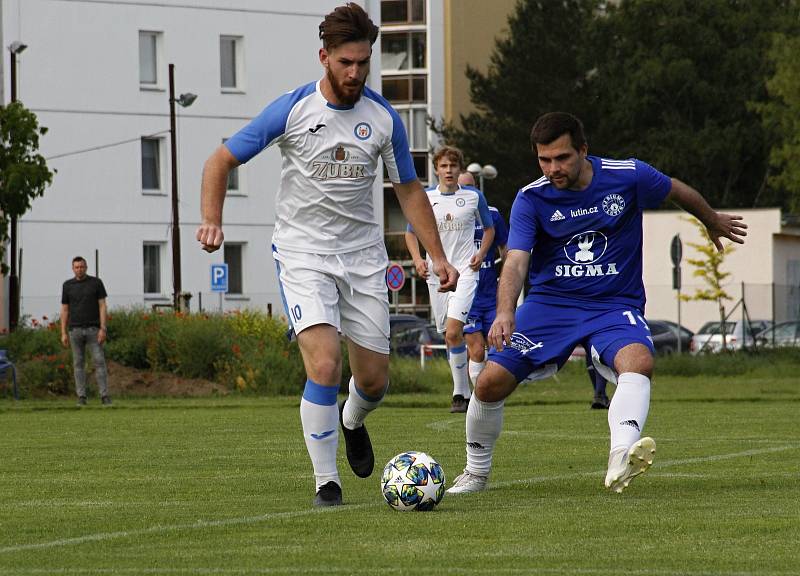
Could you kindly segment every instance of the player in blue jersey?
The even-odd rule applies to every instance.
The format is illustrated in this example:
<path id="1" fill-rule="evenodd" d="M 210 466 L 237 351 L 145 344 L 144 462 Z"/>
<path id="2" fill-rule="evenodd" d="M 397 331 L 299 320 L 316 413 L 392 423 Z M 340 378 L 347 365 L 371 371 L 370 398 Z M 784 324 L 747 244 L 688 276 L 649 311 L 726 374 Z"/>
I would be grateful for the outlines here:
<path id="1" fill-rule="evenodd" d="M 484 490 L 490 472 L 494 448 L 502 427 L 504 401 L 521 381 L 538 379 L 554 374 L 565 362 L 576 345 L 583 344 L 589 350 L 597 370 L 618 384 L 609 409 L 610 449 L 605 486 L 618 493 L 651 465 L 655 449 L 654 439 L 641 436 L 648 413 L 654 349 L 644 314 L 645 297 L 642 276 L 642 210 L 659 206 L 665 200 L 671 200 L 703 222 L 712 241 L 722 251 L 722 237 L 741 244 L 747 229 L 741 217 L 715 212 L 696 190 L 636 159 L 612 160 L 590 156 L 580 120 L 569 114 L 558 112 L 542 115 L 534 125 L 530 138 L 544 176 L 520 190 L 512 207 L 507 256 L 499 283 L 497 317 L 489 332 L 489 362 L 479 378 L 466 418 L 467 465 L 448 492 L 457 494 Z M 531 290 L 515 314 L 515 304 L 526 274 L 530 275 Z"/>
<path id="2" fill-rule="evenodd" d="M 489 206 L 495 230 L 493 243 L 480 265 L 479 280 L 474 299 L 464 327 L 464 333 L 469 359 L 468 370 L 470 380 L 474 387 L 480 373 L 486 365 L 486 347 L 488 332 L 495 318 L 498 274 L 498 264 L 505 256 L 508 231 L 505 219 L 495 207 Z M 465 171 L 459 176 L 458 183 L 463 186 L 475 186 L 474 176 L 469 172 Z M 474 238 L 476 249 L 481 249 L 483 238 L 483 226 L 476 224 Z"/>
<path id="3" fill-rule="evenodd" d="M 318 29 L 323 46 L 318 53 L 324 72 L 322 79 L 290 91 L 267 106 L 260 115 L 217 149 L 206 162 L 203 175 L 201 207 L 202 223 L 195 237 L 208 252 L 217 250 L 223 242 L 222 217 L 228 172 L 273 144 L 279 147 L 282 157 L 281 181 L 275 205 L 276 219 L 272 243 L 287 317 L 298 340 L 308 378 L 299 407 L 304 438 L 314 471 L 317 507 L 342 504 L 341 482 L 336 463 L 339 428 L 341 424 L 349 464 L 357 476 L 368 477 L 374 469 L 374 454 L 363 420 L 380 404 L 388 385 L 389 347 L 389 309 L 385 274 L 388 262 L 381 228 L 373 216 L 373 185 L 382 159 L 402 208 L 427 250 L 443 291 L 455 289 L 458 274 L 445 257 L 428 200 L 416 176 L 402 120 L 385 99 L 365 86 L 378 29 L 359 5 L 350 2 L 327 15 Z M 340 333 L 346 337 L 352 374 L 347 400 L 336 407 L 342 368 Z"/>
<path id="4" fill-rule="evenodd" d="M 463 153 L 455 147 L 443 146 L 434 154 L 433 161 L 439 185 L 426 190 L 435 216 L 440 237 L 448 260 L 459 270 L 458 286 L 454 292 L 441 292 L 439 285 L 439 278 L 429 273 L 430 261 L 421 257 L 418 241 L 413 226 L 409 225 L 405 236 L 406 244 L 419 276 L 427 280 L 432 312 L 438 331 L 444 333 L 453 382 L 453 393 L 450 412 L 466 412 L 471 393 L 468 372 L 468 359 L 463 329 L 477 288 L 480 267 L 494 237 L 494 227 L 488 206 L 482 193 L 474 187 L 463 187 L 458 184 L 458 178 L 464 167 Z M 477 224 L 482 225 L 488 245 L 475 248 L 474 231 Z"/>

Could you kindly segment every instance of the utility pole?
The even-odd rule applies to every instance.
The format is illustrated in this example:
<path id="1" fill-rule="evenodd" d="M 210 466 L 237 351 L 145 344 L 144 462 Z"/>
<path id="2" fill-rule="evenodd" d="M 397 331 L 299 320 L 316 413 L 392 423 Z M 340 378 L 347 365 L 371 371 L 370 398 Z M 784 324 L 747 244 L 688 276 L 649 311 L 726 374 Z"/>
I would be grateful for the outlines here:
<path id="1" fill-rule="evenodd" d="M 183 107 L 189 107 L 198 96 L 190 93 L 181 94 L 178 99 L 175 98 L 174 79 L 174 64 L 169 64 L 168 68 L 169 82 L 170 141 L 171 145 L 171 190 L 172 224 L 171 236 L 172 244 L 173 288 L 173 306 L 176 311 L 181 310 L 181 294 L 182 290 L 179 215 L 178 186 L 177 151 L 176 132 L 176 103 Z"/>
<path id="2" fill-rule="evenodd" d="M 17 235 L 17 216 L 12 214 L 10 220 L 10 253 L 9 298 L 9 330 L 14 331 L 17 327 L 19 320 L 19 291 Z M 25 50 L 28 46 L 18 41 L 14 41 L 8 48 L 11 56 L 10 61 L 10 102 L 13 103 L 17 101 L 17 55 Z"/>

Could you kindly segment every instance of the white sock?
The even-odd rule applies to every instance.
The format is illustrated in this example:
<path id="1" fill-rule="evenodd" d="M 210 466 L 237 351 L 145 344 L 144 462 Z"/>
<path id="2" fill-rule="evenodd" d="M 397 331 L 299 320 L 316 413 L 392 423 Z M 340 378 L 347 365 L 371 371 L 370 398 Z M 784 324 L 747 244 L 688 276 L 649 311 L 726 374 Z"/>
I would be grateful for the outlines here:
<path id="1" fill-rule="evenodd" d="M 466 399 L 470 399 L 471 393 L 469 383 L 469 377 L 467 365 L 468 359 L 466 343 L 449 350 L 448 359 L 451 370 L 454 385 L 453 390 L 453 396 L 460 395 Z"/>
<path id="2" fill-rule="evenodd" d="M 466 443 L 467 463 L 466 468 L 470 473 L 483 476 L 488 476 L 491 469 L 494 446 L 501 432 L 504 412 L 504 401 L 484 403 L 475 396 L 470 401 L 466 416 Z"/>
<path id="3" fill-rule="evenodd" d="M 486 365 L 486 360 L 480 362 L 476 362 L 469 360 L 468 368 L 469 374 L 469 378 L 474 389 L 477 380 L 479 375 Z"/>
<path id="4" fill-rule="evenodd" d="M 326 387 L 307 379 L 300 405 L 300 414 L 305 442 L 313 467 L 317 489 L 329 481 L 333 481 L 341 486 L 336 463 L 339 429 L 338 407 L 336 403 L 337 387 Z"/>
<path id="5" fill-rule="evenodd" d="M 628 448 L 640 439 L 648 415 L 650 396 L 650 379 L 642 374 L 627 372 L 618 376 L 616 389 L 609 407 L 608 416 L 608 422 L 610 430 L 610 443 L 611 451 L 620 448 Z"/>
<path id="6" fill-rule="evenodd" d="M 351 430 L 361 427 L 368 414 L 379 406 L 383 399 L 387 386 L 384 390 L 380 397 L 375 398 L 367 396 L 356 387 L 353 376 L 349 382 L 349 394 L 343 409 L 342 416 L 342 421 L 345 427 Z"/>

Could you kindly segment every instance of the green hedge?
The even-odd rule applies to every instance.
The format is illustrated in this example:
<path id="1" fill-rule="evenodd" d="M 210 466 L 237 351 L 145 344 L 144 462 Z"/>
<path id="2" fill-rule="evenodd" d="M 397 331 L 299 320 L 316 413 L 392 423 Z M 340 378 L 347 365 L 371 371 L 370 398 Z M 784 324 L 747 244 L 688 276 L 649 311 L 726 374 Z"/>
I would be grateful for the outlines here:
<path id="1" fill-rule="evenodd" d="M 254 311 L 239 311 L 222 314 L 186 314 L 167 312 L 154 312 L 141 308 L 116 309 L 109 315 L 106 357 L 121 364 L 139 369 L 170 373 L 187 378 L 203 378 L 225 385 L 232 393 L 267 395 L 300 395 L 306 379 L 299 347 L 286 339 L 287 325 L 282 321 Z M 71 352 L 61 346 L 59 324 L 45 321 L 31 322 L 0 339 L 0 348 L 6 348 L 18 371 L 18 383 L 23 397 L 70 394 L 74 389 Z M 800 348 L 692 356 L 688 354 L 659 358 L 656 363 L 656 374 L 686 377 L 705 375 L 720 376 L 748 375 L 759 377 L 795 376 L 800 366 Z M 451 378 L 447 362 L 440 359 L 428 363 L 426 370 L 420 370 L 418 359 L 392 357 L 390 368 L 390 387 L 395 393 L 443 393 L 450 390 Z M 583 362 L 567 364 L 561 376 L 582 376 L 585 370 Z M 343 344 L 343 378 L 340 389 L 346 390 L 350 374 L 347 351 Z"/>
<path id="2" fill-rule="evenodd" d="M 284 322 L 254 311 L 238 311 L 222 314 L 187 314 L 168 312 L 154 312 L 141 308 L 115 309 L 109 314 L 106 358 L 133 368 L 169 373 L 188 378 L 203 378 L 223 384 L 233 392 L 245 394 L 274 395 L 296 395 L 302 392 L 306 379 L 300 352 L 296 342 L 290 343 L 286 336 L 288 328 Z M 74 391 L 71 351 L 62 347 L 60 341 L 60 326 L 57 321 L 29 324 L 4 337 L 0 347 L 8 348 L 9 356 L 18 367 L 18 382 L 23 397 L 68 394 Z M 439 380 L 449 379 L 449 375 L 433 369 L 421 374 L 417 360 L 392 359 L 392 390 L 400 392 L 427 392 Z M 341 388 L 346 391 L 350 375 L 347 349 L 343 343 L 343 376 Z M 113 371 L 109 377 L 113 383 Z"/>

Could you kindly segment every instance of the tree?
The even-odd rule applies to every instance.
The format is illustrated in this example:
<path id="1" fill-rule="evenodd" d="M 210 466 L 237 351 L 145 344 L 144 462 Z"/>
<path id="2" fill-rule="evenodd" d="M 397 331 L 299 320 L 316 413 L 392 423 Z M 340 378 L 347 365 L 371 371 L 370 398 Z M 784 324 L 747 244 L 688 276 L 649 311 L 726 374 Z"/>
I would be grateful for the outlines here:
<path id="1" fill-rule="evenodd" d="M 742 207 L 753 206 L 766 180 L 768 145 L 761 121 L 751 104 L 768 100 L 767 79 L 771 75 L 768 55 L 774 31 L 798 31 L 798 2 L 794 0 L 629 0 L 608 7 L 607 16 L 597 20 L 598 27 L 594 39 L 597 72 L 592 79 L 601 121 L 593 146 L 609 155 L 619 157 L 636 156 L 690 183 L 704 194 L 713 205 Z"/>
<path id="2" fill-rule="evenodd" d="M 466 72 L 471 84 L 470 97 L 478 111 L 460 117 L 460 123 L 433 125 L 443 140 L 462 149 L 468 162 L 477 161 L 483 164 L 492 164 L 498 168 L 498 178 L 491 183 L 488 194 L 493 204 L 507 213 L 518 189 L 541 175 L 530 144 L 530 130 L 538 115 L 555 110 L 572 111 L 580 115 L 585 124 L 592 124 L 586 80 L 590 72 L 585 55 L 586 47 L 581 42 L 598 8 L 599 0 L 566 0 L 555 2 L 540 0 L 521 0 L 508 20 L 509 36 L 498 39 L 490 60 L 489 70 L 484 74 L 469 66 Z"/>
<path id="3" fill-rule="evenodd" d="M 768 101 L 753 106 L 761 116 L 765 130 L 770 137 L 772 144 L 769 154 L 769 165 L 771 169 L 768 179 L 770 189 L 767 193 L 768 198 L 785 198 L 787 207 L 796 213 L 800 213 L 800 134 L 800 61 L 797 57 L 800 52 L 800 37 L 790 37 L 785 34 L 775 34 L 769 58 L 774 67 L 774 74 L 767 82 L 767 89 L 770 97 Z"/>
<path id="4" fill-rule="evenodd" d="M 4 107 L 0 106 L 0 245 L 5 245 L 9 237 L 9 223 L 12 217 L 20 217 L 30 208 L 32 200 L 43 195 L 45 187 L 52 182 L 53 173 L 48 169 L 45 159 L 38 153 L 39 137 L 47 133 L 47 128 L 39 126 L 36 115 L 28 110 L 20 102 L 14 102 Z M 7 271 L 4 251 L 0 264 L 4 275 Z"/>
<path id="5" fill-rule="evenodd" d="M 723 272 L 721 268 L 726 255 L 735 249 L 730 245 L 723 253 L 718 250 L 711 239 L 705 226 L 696 217 L 685 218 L 696 226 L 704 239 L 704 243 L 687 243 L 692 247 L 696 249 L 702 257 L 686 260 L 689 264 L 695 267 L 693 276 L 701 278 L 708 287 L 704 289 L 696 289 L 694 295 L 681 295 L 681 299 L 685 301 L 715 301 L 718 305 L 720 317 L 720 332 L 722 336 L 722 349 L 726 350 L 726 337 L 725 322 L 726 318 L 725 301 L 733 298 L 724 290 L 723 281 L 730 276 L 730 272 Z"/>

